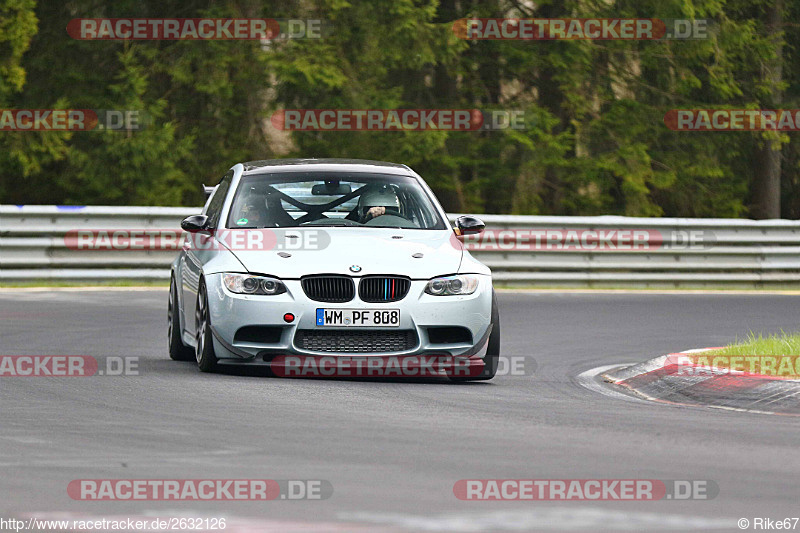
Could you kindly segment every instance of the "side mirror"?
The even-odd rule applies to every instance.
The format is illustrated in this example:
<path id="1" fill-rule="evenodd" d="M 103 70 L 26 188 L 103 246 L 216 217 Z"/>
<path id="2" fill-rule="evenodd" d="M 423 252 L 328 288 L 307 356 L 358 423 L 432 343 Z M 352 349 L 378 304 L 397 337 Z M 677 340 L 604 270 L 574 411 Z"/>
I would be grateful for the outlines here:
<path id="1" fill-rule="evenodd" d="M 463 235 L 478 234 L 484 231 L 485 227 L 484 222 L 477 218 L 472 216 L 462 216 L 456 219 L 456 226 L 462 236 Z"/>
<path id="2" fill-rule="evenodd" d="M 204 215 L 193 215 L 184 219 L 181 223 L 181 228 L 188 232 L 207 232 L 208 217 Z"/>

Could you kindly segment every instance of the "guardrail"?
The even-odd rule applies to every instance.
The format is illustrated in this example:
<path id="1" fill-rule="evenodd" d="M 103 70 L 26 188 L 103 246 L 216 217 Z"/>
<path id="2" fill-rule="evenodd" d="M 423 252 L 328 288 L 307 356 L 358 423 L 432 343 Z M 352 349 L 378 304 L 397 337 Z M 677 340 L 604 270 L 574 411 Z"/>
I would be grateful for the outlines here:
<path id="1" fill-rule="evenodd" d="M 481 215 L 488 228 L 481 236 L 464 238 L 473 254 L 492 269 L 496 282 L 506 285 L 685 287 L 720 286 L 753 287 L 800 286 L 800 221 L 774 220 L 642 218 L 609 216 L 593 217 L 561 217 Z M 77 230 L 140 230 L 154 235 L 166 230 L 178 231 L 181 218 L 199 212 L 199 208 L 19 206 L 0 205 L 0 282 L 44 280 L 59 281 L 90 281 L 116 279 L 143 280 L 168 280 L 168 266 L 176 253 L 176 249 L 90 250 L 69 246 L 67 236 Z"/>

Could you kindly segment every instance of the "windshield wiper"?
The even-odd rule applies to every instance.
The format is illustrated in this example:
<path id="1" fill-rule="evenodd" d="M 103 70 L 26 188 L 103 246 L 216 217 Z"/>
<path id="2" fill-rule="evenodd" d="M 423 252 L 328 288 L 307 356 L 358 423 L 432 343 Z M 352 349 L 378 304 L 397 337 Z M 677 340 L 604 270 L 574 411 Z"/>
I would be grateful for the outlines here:
<path id="1" fill-rule="evenodd" d="M 362 227 L 361 225 L 356 223 L 352 224 L 342 223 L 326 223 L 324 224 L 306 224 L 297 227 L 307 228 L 320 227 Z"/>

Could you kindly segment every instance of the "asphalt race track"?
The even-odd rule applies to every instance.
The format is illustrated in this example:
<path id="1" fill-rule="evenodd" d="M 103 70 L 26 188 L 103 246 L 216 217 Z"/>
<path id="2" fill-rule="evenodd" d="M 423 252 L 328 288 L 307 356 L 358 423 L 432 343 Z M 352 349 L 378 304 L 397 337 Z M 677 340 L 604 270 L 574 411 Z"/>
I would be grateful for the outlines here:
<path id="1" fill-rule="evenodd" d="M 367 381 L 282 379 L 237 373 L 202 375 L 192 363 L 171 362 L 166 353 L 166 290 L 102 291 L 0 291 L 0 355 L 73 355 L 138 357 L 139 375 L 88 377 L 0 377 L 0 517 L 66 514 L 70 516 L 228 517 L 230 531 L 480 531 L 562 530 L 569 531 L 738 531 L 737 519 L 760 517 L 775 519 L 800 516 L 800 418 L 667 406 L 607 396 L 581 387 L 576 376 L 598 366 L 639 361 L 667 352 L 723 344 L 752 329 L 768 332 L 798 330 L 800 295 L 699 294 L 500 293 L 503 355 L 535 358 L 535 375 L 499 377 L 488 383 Z M 720 489 L 714 500 L 635 502 L 459 501 L 452 492 L 455 481 L 474 478 L 714 480 Z M 68 483 L 76 479 L 252 479 L 325 479 L 334 486 L 329 500 L 252 502 L 74 501 L 67 494 Z"/>

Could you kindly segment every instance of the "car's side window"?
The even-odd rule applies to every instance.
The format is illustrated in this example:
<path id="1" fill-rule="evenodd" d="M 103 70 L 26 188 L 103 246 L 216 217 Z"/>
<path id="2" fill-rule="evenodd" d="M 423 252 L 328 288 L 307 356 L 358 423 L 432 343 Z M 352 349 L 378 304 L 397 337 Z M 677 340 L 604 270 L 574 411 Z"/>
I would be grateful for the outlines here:
<path id="1" fill-rule="evenodd" d="M 217 187 L 209 203 L 206 213 L 208 217 L 208 226 L 213 228 L 217 227 L 224 202 L 231 184 L 231 182 L 233 175 L 233 170 L 230 170 L 222 179 L 220 183 Z"/>

